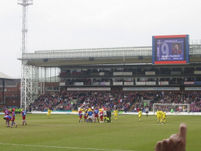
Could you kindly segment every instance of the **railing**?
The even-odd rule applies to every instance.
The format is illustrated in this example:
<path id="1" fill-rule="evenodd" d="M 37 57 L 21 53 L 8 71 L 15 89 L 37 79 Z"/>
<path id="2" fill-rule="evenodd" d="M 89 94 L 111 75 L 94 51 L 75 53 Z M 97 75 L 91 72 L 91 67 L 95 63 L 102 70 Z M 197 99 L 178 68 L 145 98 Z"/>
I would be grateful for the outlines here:
<path id="1" fill-rule="evenodd" d="M 23 54 L 23 59 L 27 60 L 28 59 L 41 59 L 58 58 L 63 59 L 61 58 L 69 59 L 88 58 L 105 58 L 116 57 L 114 58 L 123 57 L 127 57 L 150 56 L 148 57 L 152 56 L 152 47 L 148 46 L 146 47 L 129 47 L 109 48 L 97 48 L 83 49 L 79 49 L 59 50 L 53 50 L 35 51 L 35 53 L 27 53 Z M 190 45 L 189 55 L 196 55 L 200 54 L 201 56 L 201 45 Z"/>
<path id="2" fill-rule="evenodd" d="M 59 50 L 41 51 L 37 51 L 34 53 L 27 53 L 23 54 L 23 59 L 31 59 L 56 58 L 64 58 L 68 59 L 85 58 L 95 57 L 98 58 L 111 57 L 138 56 L 152 56 L 151 47 L 126 47 L 124 48 L 106 48 L 88 49 L 83 49 L 65 50 Z"/>

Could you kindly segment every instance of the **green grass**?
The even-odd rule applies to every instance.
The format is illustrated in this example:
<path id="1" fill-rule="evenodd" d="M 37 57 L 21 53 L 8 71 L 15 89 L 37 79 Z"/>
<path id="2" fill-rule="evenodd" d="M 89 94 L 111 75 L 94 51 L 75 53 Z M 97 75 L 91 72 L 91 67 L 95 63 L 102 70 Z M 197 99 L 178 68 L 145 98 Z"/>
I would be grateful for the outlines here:
<path id="1" fill-rule="evenodd" d="M 156 121 L 155 116 L 151 116 L 147 117 L 143 116 L 141 121 L 138 121 L 137 116 L 133 115 L 120 115 L 118 120 L 113 120 L 112 123 L 78 123 L 78 116 L 72 115 L 52 115 L 49 120 L 46 115 L 27 115 L 28 126 L 21 126 L 21 119 L 20 115 L 17 115 L 17 120 L 18 128 L 7 128 L 3 119 L 3 114 L 0 117 L 2 119 L 0 123 L 0 150 L 3 151 L 72 151 L 102 150 L 115 151 L 119 150 L 148 151 L 153 151 L 155 145 L 157 141 L 168 137 L 172 134 L 177 132 L 180 123 L 183 122 L 187 124 L 187 150 L 192 151 L 198 151 L 200 147 L 201 135 L 201 116 L 168 116 L 168 122 L 165 124 L 158 124 Z"/>

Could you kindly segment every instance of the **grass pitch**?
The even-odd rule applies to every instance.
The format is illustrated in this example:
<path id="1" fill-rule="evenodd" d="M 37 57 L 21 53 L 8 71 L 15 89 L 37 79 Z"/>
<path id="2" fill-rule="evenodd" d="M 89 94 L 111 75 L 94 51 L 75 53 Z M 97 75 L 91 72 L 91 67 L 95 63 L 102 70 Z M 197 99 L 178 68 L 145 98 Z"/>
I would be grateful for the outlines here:
<path id="1" fill-rule="evenodd" d="M 48 119 L 47 115 L 33 115 L 27 114 L 27 126 L 21 126 L 21 116 L 17 114 L 16 121 L 19 127 L 15 128 L 7 128 L 3 119 L 3 115 L 0 116 L 1 120 L 0 125 L 0 150 L 3 151 L 89 151 L 95 150 L 96 151 L 154 151 L 154 148 L 157 141 L 168 137 L 172 134 L 177 132 L 180 123 L 183 122 L 187 124 L 187 150 L 192 151 L 196 151 L 200 150 L 201 144 L 201 116 L 168 116 L 167 123 L 165 124 L 158 124 L 156 120 L 155 116 L 149 116 L 148 118 L 145 116 L 139 121 L 136 115 L 120 115 L 118 120 L 112 120 L 112 123 L 78 123 L 78 116 L 74 115 L 53 115 Z"/>

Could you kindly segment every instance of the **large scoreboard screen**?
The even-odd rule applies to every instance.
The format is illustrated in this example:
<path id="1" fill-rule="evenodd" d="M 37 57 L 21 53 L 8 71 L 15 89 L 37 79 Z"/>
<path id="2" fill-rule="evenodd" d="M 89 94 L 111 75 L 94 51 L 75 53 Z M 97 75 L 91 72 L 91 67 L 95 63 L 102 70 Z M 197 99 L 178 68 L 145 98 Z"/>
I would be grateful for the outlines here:
<path id="1" fill-rule="evenodd" d="M 189 63 L 189 36 L 187 35 L 169 35 L 167 36 L 153 36 L 152 41 L 152 63 L 155 64 L 184 64 Z"/>

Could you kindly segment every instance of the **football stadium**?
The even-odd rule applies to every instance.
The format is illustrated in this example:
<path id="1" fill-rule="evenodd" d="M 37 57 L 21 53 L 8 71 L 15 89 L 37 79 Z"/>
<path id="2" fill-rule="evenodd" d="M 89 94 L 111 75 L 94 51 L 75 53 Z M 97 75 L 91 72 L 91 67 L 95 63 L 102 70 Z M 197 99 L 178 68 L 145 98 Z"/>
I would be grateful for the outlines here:
<path id="1" fill-rule="evenodd" d="M 180 123 L 185 123 L 187 126 L 187 142 L 186 146 L 187 150 L 197 151 L 200 145 L 201 88 L 201 45 L 197 44 L 189 44 L 189 35 L 170 35 L 166 36 L 152 36 L 152 46 L 134 47 L 96 48 L 60 50 L 42 50 L 31 53 L 24 53 L 21 59 L 23 63 L 25 82 L 21 85 L 26 92 L 21 98 L 20 106 L 15 106 L 11 104 L 4 106 L 4 112 L 2 116 L 5 120 L 0 126 L 0 148 L 4 151 L 17 150 L 42 151 L 68 151 L 97 150 L 120 151 L 145 151 L 154 150 L 157 142 L 166 138 L 178 132 Z M 17 109 L 20 114 L 14 114 Z M 7 118 L 9 115 L 11 119 Z"/>

